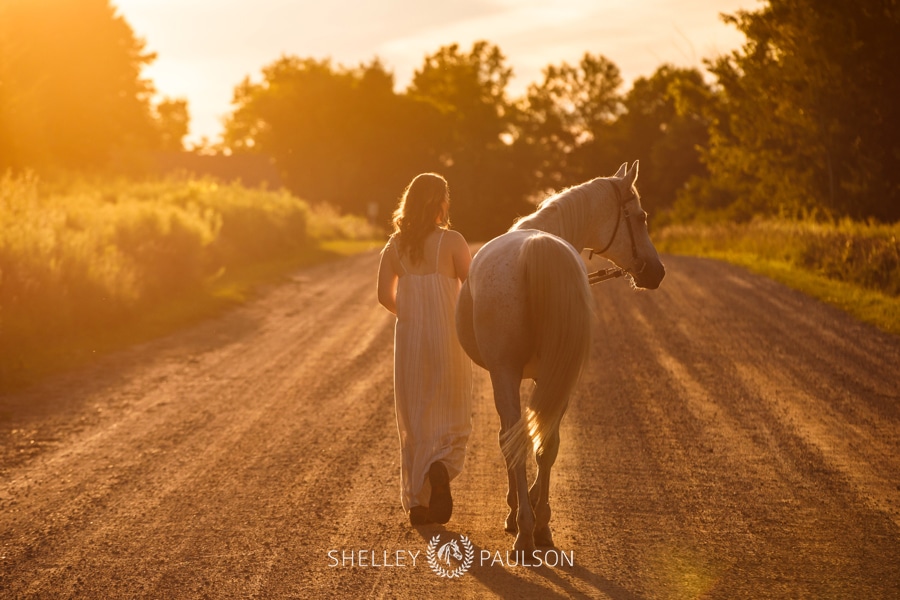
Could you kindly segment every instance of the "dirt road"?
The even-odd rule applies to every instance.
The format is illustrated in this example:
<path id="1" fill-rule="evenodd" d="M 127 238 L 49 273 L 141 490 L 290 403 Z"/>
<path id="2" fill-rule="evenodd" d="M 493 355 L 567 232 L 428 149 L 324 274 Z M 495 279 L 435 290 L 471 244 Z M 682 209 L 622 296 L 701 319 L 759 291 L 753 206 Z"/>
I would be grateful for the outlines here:
<path id="1" fill-rule="evenodd" d="M 657 292 L 635 293 L 621 280 L 594 287 L 598 313 L 593 359 L 563 425 L 561 450 L 551 489 L 557 552 L 543 555 L 557 566 L 517 566 L 506 560 L 513 538 L 502 531 L 506 488 L 488 376 L 476 368 L 473 436 L 465 472 L 453 483 L 456 509 L 448 525 L 410 529 L 399 505 L 399 453 L 392 401 L 392 317 L 374 301 L 376 255 L 369 254 L 301 271 L 289 282 L 270 288 L 249 305 L 170 337 L 128 350 L 33 389 L 0 398 L 0 598 L 462 598 L 499 596 L 521 598 L 900 598 L 900 338 L 881 334 L 795 292 L 727 265 L 698 259 L 667 257 L 668 276 Z M 434 573 L 427 556 L 435 534 L 441 544 L 454 537 L 472 556 L 466 572 L 451 580 Z"/>

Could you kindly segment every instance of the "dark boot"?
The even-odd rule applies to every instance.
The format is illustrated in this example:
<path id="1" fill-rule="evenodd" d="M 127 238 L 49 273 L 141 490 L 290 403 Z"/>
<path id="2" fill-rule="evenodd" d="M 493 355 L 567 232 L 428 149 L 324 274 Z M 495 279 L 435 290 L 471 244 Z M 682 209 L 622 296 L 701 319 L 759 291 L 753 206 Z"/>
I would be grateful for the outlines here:
<path id="1" fill-rule="evenodd" d="M 429 518 L 437 523 L 443 524 L 448 522 L 451 516 L 453 505 L 449 482 L 449 476 L 447 468 L 439 461 L 432 464 L 428 474 L 431 487 L 431 495 L 428 513 Z"/>
<path id="2" fill-rule="evenodd" d="M 414 526 L 424 525 L 434 522 L 429 518 L 428 511 L 428 507 L 420 506 L 415 506 L 410 508 L 409 513 L 410 524 Z"/>

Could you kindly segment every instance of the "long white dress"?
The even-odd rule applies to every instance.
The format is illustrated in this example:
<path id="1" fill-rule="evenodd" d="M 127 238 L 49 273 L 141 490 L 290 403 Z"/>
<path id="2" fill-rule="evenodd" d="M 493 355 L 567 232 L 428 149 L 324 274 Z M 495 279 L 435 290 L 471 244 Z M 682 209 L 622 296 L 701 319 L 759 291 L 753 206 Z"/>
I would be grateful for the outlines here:
<path id="1" fill-rule="evenodd" d="M 435 461 L 443 462 L 452 480 L 462 471 L 471 423 L 472 365 L 459 343 L 455 326 L 455 310 L 460 286 L 458 280 L 437 272 L 421 275 L 408 272 L 396 244 L 392 242 L 404 273 L 399 277 L 396 302 L 397 314 L 394 343 L 394 385 L 396 414 L 401 448 L 401 502 L 405 511 L 414 506 L 428 506 L 432 487 L 427 476 L 429 468 Z M 436 270 L 444 232 L 441 231 L 434 262 Z"/>

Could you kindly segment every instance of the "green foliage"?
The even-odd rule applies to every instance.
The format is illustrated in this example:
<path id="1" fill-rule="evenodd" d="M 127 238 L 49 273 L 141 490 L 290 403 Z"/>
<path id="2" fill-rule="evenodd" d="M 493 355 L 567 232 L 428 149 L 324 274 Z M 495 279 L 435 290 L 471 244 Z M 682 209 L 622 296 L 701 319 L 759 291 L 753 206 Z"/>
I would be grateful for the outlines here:
<path id="1" fill-rule="evenodd" d="M 639 78 L 624 96 L 618 90 L 622 83 L 618 68 L 605 57 L 586 54 L 577 67 L 563 64 L 546 68 L 542 84 L 530 86 L 526 96 L 519 104 L 518 136 L 516 143 L 521 148 L 527 167 L 523 176 L 532 178 L 532 190 L 554 190 L 612 172 L 625 160 L 639 157 L 642 161 L 641 192 L 646 204 L 654 211 L 672 208 L 678 193 L 683 193 L 689 180 L 705 175 L 706 171 L 700 160 L 700 148 L 708 142 L 708 123 L 705 114 L 713 94 L 699 71 L 663 65 L 649 78 Z"/>
<path id="2" fill-rule="evenodd" d="M 804 219 L 756 219 L 748 223 L 682 224 L 667 226 L 654 236 L 657 248 L 664 252 L 708 257 L 727 261 L 768 277 L 839 308 L 890 333 L 900 334 L 900 226 L 855 222 L 848 219 L 824 222 L 808 217 Z"/>
<path id="3" fill-rule="evenodd" d="M 0 168 L 97 168 L 108 164 L 112 153 L 154 146 L 157 142 L 150 105 L 152 85 L 140 75 L 142 68 L 154 59 L 108 0 L 1 0 L 0 5 L 0 116 Z"/>
<path id="4" fill-rule="evenodd" d="M 288 259 L 308 252 L 322 239 L 373 238 L 379 232 L 358 219 L 343 217 L 333 210 L 314 208 L 285 192 L 270 192 L 200 180 L 71 182 L 44 184 L 32 175 L 17 177 L 7 175 L 0 180 L 0 316 L 0 376 L 37 347 L 57 344 L 76 335 L 117 327 L 135 320 L 144 312 L 181 296 L 201 294 L 223 276 L 250 266 Z"/>
<path id="5" fill-rule="evenodd" d="M 502 138 L 511 132 L 510 109 L 504 92 L 511 73 L 498 49 L 480 41 L 466 54 L 455 45 L 444 47 L 427 58 L 404 95 L 393 92 L 393 77 L 377 60 L 354 69 L 332 65 L 330 61 L 284 57 L 264 68 L 260 83 L 247 79 L 235 90 L 235 110 L 226 123 L 225 143 L 233 152 L 261 152 L 274 156 L 287 187 L 298 195 L 334 205 L 349 213 L 368 214 L 372 204 L 386 226 L 403 187 L 420 171 L 439 171 L 450 179 L 454 223 L 470 235 L 483 238 L 506 229 L 517 212 L 525 211 L 523 184 L 519 183 L 514 152 Z"/>
<path id="6" fill-rule="evenodd" d="M 622 83 L 618 67 L 605 57 L 585 54 L 577 67 L 564 63 L 544 69 L 544 80 L 539 84 L 530 85 L 524 98 L 519 101 L 517 144 L 530 161 L 525 175 L 534 178 L 532 185 L 535 190 L 557 190 L 585 179 L 586 162 L 595 160 L 586 156 L 608 146 L 611 125 L 623 110 L 618 90 Z M 607 170 L 617 161 L 622 162 L 620 155 L 607 164 Z M 594 166 L 593 176 L 599 175 L 600 160 Z"/>
<path id="7" fill-rule="evenodd" d="M 506 87 L 512 72 L 499 48 L 484 41 L 478 41 L 467 54 L 456 44 L 442 47 L 435 53 L 426 57 L 424 64 L 414 75 L 405 96 L 435 109 L 427 130 L 436 134 L 429 141 L 438 160 L 432 169 L 446 176 L 450 183 L 453 224 L 472 239 L 487 239 L 506 230 L 516 215 L 531 212 L 525 201 L 529 186 L 520 159 L 520 152 L 510 144 L 513 132 L 513 107 L 506 95 Z"/>
<path id="8" fill-rule="evenodd" d="M 748 37 L 743 48 L 709 64 L 721 90 L 711 111 L 710 143 L 703 156 L 711 178 L 694 184 L 694 198 L 684 199 L 702 209 L 731 209 L 740 216 L 817 208 L 834 214 L 894 220 L 900 218 L 900 147 L 897 136 L 900 126 L 900 85 L 893 64 L 900 53 L 900 9 L 895 1 L 863 0 L 856 2 L 821 2 L 817 0 L 772 0 L 756 12 L 741 11 L 727 19 Z"/>
<path id="9" fill-rule="evenodd" d="M 375 203 L 385 224 L 402 189 L 416 172 L 434 168 L 431 126 L 434 111 L 425 104 L 393 94 L 393 77 L 377 60 L 354 69 L 332 66 L 330 61 L 284 57 L 263 68 L 262 82 L 254 82 L 248 78 L 235 90 L 235 110 L 226 122 L 225 143 L 234 152 L 258 152 L 274 156 L 284 182 L 295 194 L 321 202 L 329 202 L 355 214 L 368 214 L 370 203 Z"/>
<path id="10" fill-rule="evenodd" d="M 689 177 L 704 173 L 697 148 L 706 141 L 706 125 L 702 113 L 711 93 L 698 71 L 663 66 L 649 79 L 639 79 L 627 97 L 619 94 L 622 82 L 618 67 L 605 57 L 585 54 L 576 67 L 565 64 L 547 67 L 543 83 L 531 86 L 523 99 L 511 102 L 505 91 L 512 73 L 498 47 L 480 40 L 468 52 L 453 43 L 426 57 L 404 94 L 393 92 L 392 77 L 377 60 L 355 69 L 333 66 L 330 61 L 284 57 L 264 68 L 260 82 L 247 79 L 235 90 L 235 108 L 226 125 L 226 144 L 233 152 L 262 152 L 274 156 L 285 181 L 292 192 L 357 214 L 368 213 L 373 202 L 385 224 L 403 187 L 419 171 L 438 171 L 450 180 L 453 224 L 471 239 L 486 239 L 505 231 L 516 217 L 532 211 L 527 199 L 613 171 L 626 159 L 643 158 L 649 207 L 667 208 Z"/>
<path id="11" fill-rule="evenodd" d="M 701 162 L 699 149 L 708 144 L 708 123 L 705 113 L 714 94 L 697 69 L 680 69 L 666 64 L 657 69 L 651 77 L 637 79 L 623 101 L 625 112 L 614 125 L 613 147 L 625 150 L 626 156 L 642 157 L 640 187 L 641 194 L 653 211 L 667 210 L 675 204 L 676 197 L 685 191 L 689 179 L 706 176 L 706 169 Z"/>
<path id="12" fill-rule="evenodd" d="M 506 89 L 512 70 L 505 65 L 505 58 L 497 47 L 480 40 L 475 43 L 469 53 L 461 52 L 457 44 L 442 47 L 434 54 L 426 56 L 424 65 L 415 72 L 407 93 L 412 98 L 424 101 L 436 107 L 438 111 L 448 117 L 455 147 L 449 149 L 457 151 L 449 157 L 450 161 L 458 160 L 460 152 L 470 143 L 475 142 L 475 152 L 500 144 L 500 136 L 509 131 L 509 124 L 506 118 L 509 108 L 506 97 Z"/>
<path id="13" fill-rule="evenodd" d="M 342 214 L 340 210 L 332 204 L 320 203 L 311 206 L 307 230 L 311 238 L 323 242 L 346 241 L 346 240 L 367 243 L 382 237 L 380 229 L 374 226 L 362 217 L 351 214 Z"/>
<path id="14" fill-rule="evenodd" d="M 324 60 L 284 56 L 264 67 L 258 80 L 247 78 L 234 90 L 234 112 L 228 117 L 222 149 L 230 153 L 260 153 L 272 158 L 293 195 L 336 206 L 343 213 L 374 215 L 386 227 L 402 188 L 420 171 L 438 171 L 450 181 L 453 224 L 472 240 L 489 238 L 505 230 L 515 217 L 532 211 L 528 202 L 569 185 L 612 173 L 623 160 L 642 160 L 641 192 L 646 206 L 664 222 L 723 219 L 745 223 L 760 215 L 819 213 L 890 221 L 900 219 L 900 80 L 891 69 L 900 50 L 900 9 L 895 1 L 768 0 L 756 11 L 740 11 L 724 18 L 747 36 L 743 48 L 708 62 L 712 84 L 699 71 L 664 65 L 623 92 L 620 70 L 608 57 L 586 53 L 577 64 L 549 65 L 521 99 L 509 99 L 506 89 L 513 73 L 499 47 L 483 40 L 466 49 L 451 43 L 426 56 L 406 91 L 394 91 L 394 75 L 377 59 L 350 69 Z M 154 59 L 108 0 L 0 0 L 0 168 L 96 171 L 113 163 L 120 172 L 146 164 L 146 150 L 178 151 L 189 128 L 186 101 L 166 99 L 151 107 L 152 83 L 140 77 L 142 69 Z M 171 235 L 174 245 L 192 237 L 180 217 L 157 221 L 136 218 L 135 231 Z M 232 216 L 223 215 L 218 227 L 244 240 L 250 227 L 270 227 L 252 208 L 244 215 L 236 207 Z M 269 237 L 241 249 L 248 256 L 262 256 L 285 241 Z M 214 254 L 230 252 L 221 245 L 231 234 L 210 243 Z M 163 257 L 163 249 L 142 248 L 134 251 Z M 206 267 L 183 265 L 187 272 Z"/>
<path id="15" fill-rule="evenodd" d="M 157 131 L 159 138 L 160 149 L 166 151 L 179 151 L 183 149 L 183 140 L 189 131 L 189 114 L 187 101 L 183 99 L 172 99 L 166 98 L 155 106 L 155 119 Z"/>
<path id="16" fill-rule="evenodd" d="M 653 235 L 655 244 L 661 251 L 674 253 L 721 256 L 731 254 L 754 256 L 757 260 L 788 264 L 795 268 L 817 274 L 831 280 L 849 283 L 894 297 L 900 296 L 900 224 L 888 225 L 871 222 L 865 223 L 853 221 L 848 218 L 824 222 L 813 219 L 768 219 L 758 218 L 743 224 L 720 221 L 716 223 L 672 224 Z"/>

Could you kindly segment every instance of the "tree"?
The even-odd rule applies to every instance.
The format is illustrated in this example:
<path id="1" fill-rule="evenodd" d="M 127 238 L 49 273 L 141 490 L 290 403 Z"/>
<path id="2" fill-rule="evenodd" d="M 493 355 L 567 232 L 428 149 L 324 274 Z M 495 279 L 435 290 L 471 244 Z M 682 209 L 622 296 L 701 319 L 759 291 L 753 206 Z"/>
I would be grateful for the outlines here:
<path id="1" fill-rule="evenodd" d="M 900 219 L 900 102 L 900 84 L 892 66 L 900 52 L 900 5 L 882 0 L 861 0 L 857 2 L 807 0 L 772 0 L 756 12 L 741 11 L 725 19 L 747 35 L 747 42 L 741 49 L 710 63 L 722 93 L 712 126 L 709 150 L 703 156 L 712 176 L 699 202 L 710 206 L 727 202 L 741 207 L 741 213 L 824 209 L 832 214 L 889 219 Z"/>
<path id="2" fill-rule="evenodd" d="M 259 151 L 273 155 L 288 186 L 299 194 L 312 199 L 335 201 L 340 194 L 338 188 L 344 180 L 340 175 L 341 167 L 337 156 L 348 143 L 347 118 L 351 110 L 350 101 L 353 85 L 352 73 L 333 71 L 330 61 L 284 57 L 263 69 L 263 82 L 255 84 L 248 77 L 235 91 L 234 103 L 238 107 L 226 123 L 225 142 L 235 151 Z"/>
<path id="3" fill-rule="evenodd" d="M 603 168 L 610 169 L 624 160 L 619 152 L 608 147 L 610 128 L 621 112 L 621 97 L 618 93 L 622 80 L 618 67 L 606 57 L 586 53 L 576 67 L 565 63 L 545 68 L 543 82 L 529 86 L 519 108 L 517 143 L 524 146 L 531 160 L 535 189 L 554 190 L 600 175 Z"/>
<path id="4" fill-rule="evenodd" d="M 474 143 L 479 151 L 500 144 L 502 135 L 509 132 L 508 114 L 509 106 L 505 92 L 512 70 L 504 65 L 505 59 L 498 47 L 479 40 L 468 54 L 462 53 L 457 44 L 442 47 L 434 54 L 426 57 L 423 66 L 415 72 L 406 94 L 412 98 L 426 101 L 436 107 L 446 118 L 450 126 L 452 150 L 459 151 Z M 446 160 L 451 161 L 458 158 L 451 155 Z"/>
<path id="5" fill-rule="evenodd" d="M 144 50 L 144 43 L 136 38 L 131 28 L 107 0 L 0 0 L 0 168 L 53 166 L 71 168 L 93 168 L 105 165 L 116 150 L 152 146 L 156 141 L 149 100 L 153 91 L 151 83 L 141 78 L 141 69 L 155 58 Z"/>
<path id="6" fill-rule="evenodd" d="M 328 201 L 349 212 L 366 213 L 371 202 L 377 205 L 385 223 L 403 187 L 417 171 L 434 169 L 437 161 L 432 152 L 432 140 L 428 133 L 437 117 L 431 107 L 397 95 L 393 90 L 393 77 L 378 60 L 356 68 L 334 67 L 329 60 L 292 57 L 283 57 L 262 69 L 262 82 L 255 83 L 248 78 L 235 89 L 234 110 L 225 123 L 225 145 L 231 152 L 258 152 L 273 156 L 286 185 L 298 195 L 312 201 Z"/>
<path id="7" fill-rule="evenodd" d="M 428 104 L 439 113 L 440 119 L 428 133 L 437 148 L 441 164 L 437 167 L 449 180 L 453 205 L 452 212 L 454 221 L 467 236 L 476 239 L 486 239 L 507 229 L 516 216 L 528 212 L 529 208 L 525 200 L 528 183 L 520 174 L 516 150 L 511 145 L 513 130 L 513 107 L 506 96 L 506 88 L 512 72 L 499 48 L 479 40 L 467 54 L 456 44 L 445 46 L 426 58 L 423 66 L 415 72 L 406 94 L 410 99 Z"/>
<path id="8" fill-rule="evenodd" d="M 709 120 L 707 116 L 713 93 L 698 70 L 662 65 L 648 78 L 638 78 L 622 102 L 623 113 L 611 127 L 610 142 L 626 158 L 641 158 L 646 176 L 641 176 L 641 194 L 649 200 L 654 210 L 667 209 L 673 206 L 677 195 L 691 178 L 706 176 L 706 170 L 700 161 L 700 149 L 708 144 Z"/>
<path id="9" fill-rule="evenodd" d="M 155 106 L 155 119 L 160 148 L 167 151 L 183 151 L 183 140 L 189 130 L 189 115 L 187 99 L 173 99 L 165 98 Z"/>

